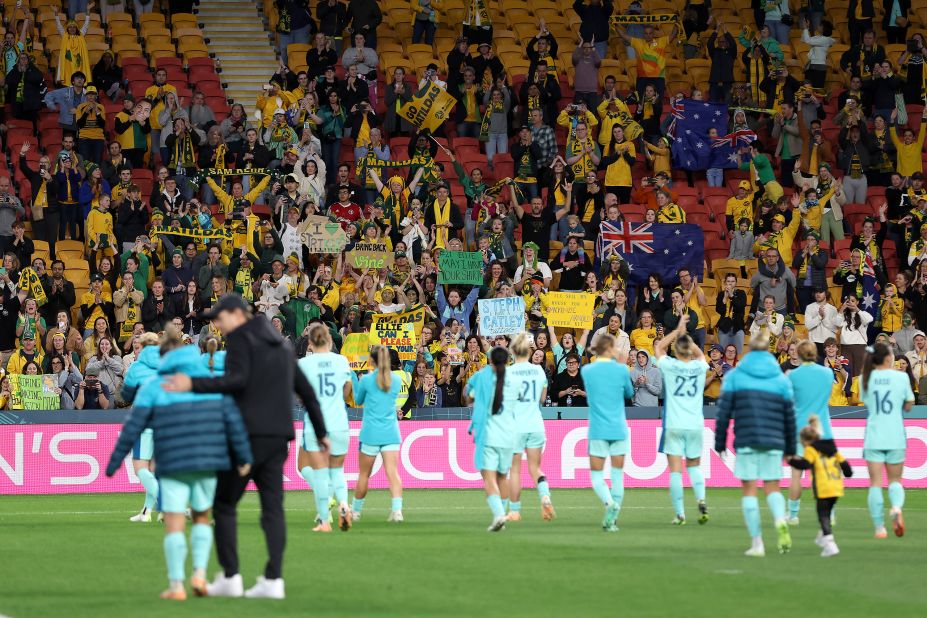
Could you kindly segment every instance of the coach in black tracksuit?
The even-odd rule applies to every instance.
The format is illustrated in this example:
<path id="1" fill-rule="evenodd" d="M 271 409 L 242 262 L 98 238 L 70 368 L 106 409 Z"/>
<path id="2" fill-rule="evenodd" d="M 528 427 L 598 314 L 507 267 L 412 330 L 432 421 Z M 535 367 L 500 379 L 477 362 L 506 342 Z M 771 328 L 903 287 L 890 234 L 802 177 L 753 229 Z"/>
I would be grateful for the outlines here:
<path id="1" fill-rule="evenodd" d="M 193 378 L 175 376 L 172 380 L 172 390 L 190 390 L 200 393 L 225 393 L 234 397 L 248 431 L 254 460 L 249 476 L 241 478 L 235 470 L 219 473 L 214 508 L 216 551 L 226 579 L 239 574 L 237 546 L 237 506 L 250 479 L 254 480 L 259 490 L 262 513 L 261 522 L 269 552 L 264 578 L 268 580 L 281 580 L 282 562 L 286 539 L 283 499 L 283 467 L 288 455 L 288 442 L 294 439 L 293 408 L 293 391 L 297 393 L 306 408 L 319 445 L 327 444 L 324 422 L 314 391 L 296 364 L 293 346 L 279 335 L 264 316 L 251 317 L 249 305 L 239 295 L 227 294 L 201 317 L 210 320 L 215 318 L 226 339 L 225 375 L 212 378 Z"/>

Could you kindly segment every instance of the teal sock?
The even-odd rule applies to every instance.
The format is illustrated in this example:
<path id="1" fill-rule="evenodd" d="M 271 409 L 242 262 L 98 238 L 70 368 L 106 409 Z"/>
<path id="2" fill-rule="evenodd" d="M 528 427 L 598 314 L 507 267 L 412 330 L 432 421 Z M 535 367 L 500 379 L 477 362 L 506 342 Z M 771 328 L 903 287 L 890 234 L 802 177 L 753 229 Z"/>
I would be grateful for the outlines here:
<path id="1" fill-rule="evenodd" d="M 391 511 L 401 511 L 403 507 L 403 501 L 402 497 L 395 497 L 391 499 Z"/>
<path id="2" fill-rule="evenodd" d="M 678 472 L 671 472 L 669 482 L 669 493 L 673 507 L 677 516 L 684 518 L 684 511 L 683 498 L 684 490 L 683 486 L 682 473 Z"/>
<path id="3" fill-rule="evenodd" d="M 696 500 L 700 502 L 705 500 L 706 495 L 704 475 L 699 465 L 686 468 Z"/>
<path id="4" fill-rule="evenodd" d="M 339 504 L 347 502 L 348 494 L 347 484 L 343 468 L 339 467 L 340 468 L 330 468 L 329 471 L 330 492 L 334 495 L 335 499 Z"/>
<path id="5" fill-rule="evenodd" d="M 776 523 L 777 523 L 786 518 L 786 503 L 780 491 L 766 495 L 767 505 L 771 512 Z"/>
<path id="6" fill-rule="evenodd" d="M 511 512 L 520 512 L 521 506 L 521 502 L 519 501 L 510 501 L 509 503 L 509 507 Z"/>
<path id="7" fill-rule="evenodd" d="M 497 494 L 493 494 L 488 496 L 487 497 L 487 502 L 494 518 L 499 518 L 505 516 L 505 509 L 501 497 Z"/>
<path id="8" fill-rule="evenodd" d="M 509 499 L 505 499 L 501 502 L 503 502 L 503 507 L 506 511 L 507 510 L 509 509 L 510 501 Z"/>
<path id="9" fill-rule="evenodd" d="M 884 527 L 884 501 L 881 487 L 870 487 L 868 495 L 868 505 L 872 521 L 876 527 Z"/>
<path id="10" fill-rule="evenodd" d="M 612 499 L 607 485 L 604 479 L 604 471 L 600 470 L 591 470 L 590 473 L 591 485 L 597 497 L 606 505 L 612 504 Z"/>
<path id="11" fill-rule="evenodd" d="M 185 564 L 187 552 L 187 546 L 186 539 L 183 532 L 176 532 L 165 535 L 163 544 L 168 573 L 168 577 L 170 581 L 183 581 L 185 578 Z"/>
<path id="12" fill-rule="evenodd" d="M 213 540 L 213 532 L 212 527 L 208 524 L 193 524 L 190 536 L 190 544 L 192 556 L 192 562 L 194 571 L 200 569 L 204 570 L 207 568 Z"/>
<path id="13" fill-rule="evenodd" d="M 139 480 L 145 489 L 146 493 L 144 508 L 151 510 L 156 506 L 158 500 L 159 486 L 157 479 L 151 471 L 147 469 L 142 469 L 136 474 Z"/>
<path id="14" fill-rule="evenodd" d="M 549 484 L 545 477 L 540 477 L 537 483 L 537 490 L 540 498 L 550 498 L 550 489 Z"/>
<path id="15" fill-rule="evenodd" d="M 905 500 L 905 492 L 901 482 L 891 482 L 888 487 L 888 494 L 891 507 L 900 509 L 903 508 Z"/>
<path id="16" fill-rule="evenodd" d="M 750 537 L 755 538 L 760 536 L 760 513 L 757 496 L 744 496 L 742 499 L 742 507 L 744 518 Z"/>
<path id="17" fill-rule="evenodd" d="M 623 469 L 621 468 L 611 467 L 611 496 L 614 502 L 620 507 L 622 505 L 624 493 L 624 482 Z"/>
<path id="18" fill-rule="evenodd" d="M 300 476 L 304 479 L 308 486 L 314 490 L 315 488 L 315 470 L 309 466 L 304 466 L 299 472 Z"/>
<path id="19" fill-rule="evenodd" d="M 361 498 L 356 498 L 356 496 L 353 500 L 352 506 L 351 508 L 354 513 L 360 514 L 362 510 L 364 505 L 365 499 Z"/>
<path id="20" fill-rule="evenodd" d="M 328 469 L 316 470 L 314 474 L 315 485 L 313 487 L 314 496 L 317 512 L 323 522 L 327 522 L 330 515 L 330 506 L 329 502 L 330 494 L 330 483 Z"/>
<path id="21" fill-rule="evenodd" d="M 799 499 L 795 500 L 789 499 L 788 504 L 789 516 L 792 518 L 798 518 L 800 509 L 801 500 Z"/>

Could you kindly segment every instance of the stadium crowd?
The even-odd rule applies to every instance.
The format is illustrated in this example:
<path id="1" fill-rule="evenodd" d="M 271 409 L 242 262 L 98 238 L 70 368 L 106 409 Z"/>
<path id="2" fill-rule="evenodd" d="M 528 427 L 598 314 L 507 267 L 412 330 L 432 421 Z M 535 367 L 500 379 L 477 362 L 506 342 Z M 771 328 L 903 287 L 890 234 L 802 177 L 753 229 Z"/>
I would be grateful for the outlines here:
<path id="1" fill-rule="evenodd" d="M 650 4 L 604 0 L 509 2 L 499 2 L 286 0 L 264 3 L 282 56 L 278 71 L 255 86 L 256 100 L 230 105 L 210 87 L 222 77 L 212 59 L 191 51 L 140 55 L 117 46 L 118 28 L 168 24 L 157 0 L 95 4 L 73 0 L 65 22 L 55 3 L 21 3 L 4 17 L 5 156 L 0 167 L 0 358 L 6 374 L 52 374 L 65 409 L 117 408 L 124 374 L 138 356 L 140 335 L 177 324 L 192 345 L 222 334 L 200 315 L 229 290 L 238 293 L 305 354 L 307 327 L 318 321 L 329 327 L 337 350 L 347 335 L 369 331 L 374 315 L 424 308 L 427 315 L 414 360 L 405 363 L 411 407 L 458 407 L 466 380 L 486 364 L 490 349 L 509 339 L 481 337 L 477 299 L 523 296 L 534 354 L 549 378 L 549 406 L 586 406 L 581 368 L 601 335 L 612 334 L 629 354 L 636 406 L 658 406 L 663 387 L 652 359 L 655 343 L 687 314 L 689 332 L 708 355 L 705 397 L 712 404 L 751 336 L 768 336 L 784 372 L 800 364 L 795 344 L 809 337 L 834 375 L 832 405 L 858 404 L 858 377 L 866 344 L 881 340 L 892 346 L 915 391 L 927 392 L 927 189 L 924 185 L 925 41 L 908 26 L 917 18 L 907 1 L 827 0 L 793 3 L 699 2 Z M 705 264 L 680 263 L 672 281 L 655 274 L 637 286 L 621 253 L 602 253 L 601 223 L 697 224 L 704 230 Z M 729 104 L 729 130 L 754 133 L 734 169 L 678 170 L 669 156 L 676 95 Z M 458 100 L 452 114 L 433 133 L 414 126 L 399 110 L 430 84 Z M 555 290 L 594 297 L 593 325 L 583 331 L 549 326 L 547 294 Z M 483 285 L 440 285 L 437 277 L 440 252 L 468 250 L 482 252 Z M 303 243 L 306 219 L 319 214 L 341 225 L 348 242 L 340 253 L 315 254 Z M 349 254 L 358 243 L 378 243 L 391 253 L 391 266 L 376 270 L 353 266 Z M 160 4 L 172 25 L 196 23 L 191 1 Z M 649 13 L 679 15 L 661 26 L 638 18 Z M 0 401 L 10 406 L 10 381 L 3 377 Z"/>

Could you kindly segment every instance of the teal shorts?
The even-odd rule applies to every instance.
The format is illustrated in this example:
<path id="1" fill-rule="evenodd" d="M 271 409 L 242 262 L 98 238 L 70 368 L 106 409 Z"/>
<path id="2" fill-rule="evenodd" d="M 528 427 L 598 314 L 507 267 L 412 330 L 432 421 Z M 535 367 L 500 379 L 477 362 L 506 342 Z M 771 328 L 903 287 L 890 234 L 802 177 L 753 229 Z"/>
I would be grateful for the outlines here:
<path id="1" fill-rule="evenodd" d="M 906 453 L 906 449 L 891 449 L 887 450 L 873 449 L 867 449 L 863 448 L 863 459 L 868 462 L 891 464 L 904 464 Z"/>
<path id="2" fill-rule="evenodd" d="M 477 445 L 474 453 L 475 469 L 482 470 L 494 471 L 501 474 L 506 474 L 510 470 L 515 452 L 511 449 Z"/>
<path id="3" fill-rule="evenodd" d="M 333 456 L 342 456 L 347 454 L 349 445 L 350 437 L 349 430 L 333 432 L 328 435 L 330 443 L 330 448 L 329 453 Z M 307 425 L 303 434 L 303 447 L 305 451 L 314 452 L 320 451 L 317 439 L 311 425 Z"/>
<path id="4" fill-rule="evenodd" d="M 148 428 L 144 430 L 136 442 L 133 448 L 133 459 L 138 460 L 149 461 L 154 458 L 153 429 Z"/>
<path id="5" fill-rule="evenodd" d="M 742 448 L 737 451 L 734 471 L 735 477 L 742 481 L 754 481 L 758 480 L 769 481 L 778 481 L 783 477 L 782 468 L 783 450 L 757 450 L 749 448 Z"/>
<path id="6" fill-rule="evenodd" d="M 360 444 L 360 452 L 365 455 L 375 457 L 382 452 L 397 452 L 400 448 L 400 444 L 374 445 Z"/>
<path id="7" fill-rule="evenodd" d="M 701 429 L 665 429 L 662 435 L 660 451 L 667 455 L 679 456 L 688 459 L 695 459 L 701 457 L 703 448 L 703 433 Z"/>
<path id="8" fill-rule="evenodd" d="M 216 490 L 217 478 L 214 472 L 194 472 L 190 473 L 182 473 L 175 476 L 164 476 L 159 478 L 160 487 L 161 511 L 167 513 L 183 513 L 188 506 L 195 512 L 205 512 L 212 507 Z"/>
<path id="9" fill-rule="evenodd" d="M 628 439 L 620 440 L 603 440 L 593 439 L 588 441 L 588 453 L 590 457 L 605 458 L 613 456 L 622 456 L 628 454 L 630 444 Z"/>
<path id="10" fill-rule="evenodd" d="M 526 449 L 542 449 L 546 443 L 546 437 L 545 432 L 541 431 L 542 432 L 535 432 L 521 433 L 517 434 L 514 449 L 516 453 L 522 452 Z"/>

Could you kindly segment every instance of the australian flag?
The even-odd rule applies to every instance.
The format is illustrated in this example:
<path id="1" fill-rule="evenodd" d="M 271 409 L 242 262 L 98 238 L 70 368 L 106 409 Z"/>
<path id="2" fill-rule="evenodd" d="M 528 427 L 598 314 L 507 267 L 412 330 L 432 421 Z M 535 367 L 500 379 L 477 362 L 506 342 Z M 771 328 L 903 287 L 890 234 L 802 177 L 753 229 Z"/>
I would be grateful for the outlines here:
<path id="1" fill-rule="evenodd" d="M 700 226 L 693 224 L 678 224 L 615 222 L 602 221 L 600 225 L 597 253 L 601 260 L 605 260 L 613 254 L 617 254 L 628 263 L 630 273 L 629 277 L 632 284 L 645 285 L 650 274 L 655 273 L 661 276 L 665 284 L 672 285 L 678 283 L 677 271 L 684 266 L 701 279 L 703 272 L 704 250 L 704 232 Z"/>
<path id="2" fill-rule="evenodd" d="M 672 154 L 674 167 L 689 170 L 703 170 L 711 168 L 733 168 L 737 166 L 737 151 L 757 138 L 753 131 L 740 131 L 728 134 L 728 105 L 684 99 L 674 106 L 675 140 L 672 145 Z M 712 128 L 716 129 L 718 134 L 716 138 L 709 137 L 709 132 Z"/>

